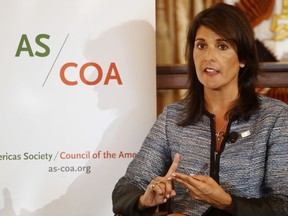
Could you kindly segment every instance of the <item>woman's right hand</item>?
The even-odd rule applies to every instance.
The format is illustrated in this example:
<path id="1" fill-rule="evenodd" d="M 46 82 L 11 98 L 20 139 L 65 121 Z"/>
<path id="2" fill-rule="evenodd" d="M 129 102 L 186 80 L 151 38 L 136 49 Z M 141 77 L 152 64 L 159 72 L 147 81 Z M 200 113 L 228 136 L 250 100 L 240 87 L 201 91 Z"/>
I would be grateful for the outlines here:
<path id="1" fill-rule="evenodd" d="M 168 198 L 174 197 L 176 194 L 175 190 L 173 188 L 173 183 L 171 178 L 171 174 L 176 172 L 178 165 L 180 161 L 180 155 L 177 153 L 174 158 L 173 162 L 168 171 L 166 175 L 163 177 L 158 176 L 157 178 L 151 181 L 147 188 L 145 192 L 139 199 L 138 205 L 139 209 L 143 209 L 156 206 L 162 204 L 166 202 Z"/>

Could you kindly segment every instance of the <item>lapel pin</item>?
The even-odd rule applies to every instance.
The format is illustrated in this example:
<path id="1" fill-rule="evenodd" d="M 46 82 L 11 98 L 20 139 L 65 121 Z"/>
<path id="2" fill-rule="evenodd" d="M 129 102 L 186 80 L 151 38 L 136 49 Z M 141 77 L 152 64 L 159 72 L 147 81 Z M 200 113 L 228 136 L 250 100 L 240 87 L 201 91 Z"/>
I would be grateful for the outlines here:
<path id="1" fill-rule="evenodd" d="M 251 135 L 251 133 L 249 129 L 248 131 L 242 132 L 241 135 L 242 138 L 246 137 L 250 135 Z"/>

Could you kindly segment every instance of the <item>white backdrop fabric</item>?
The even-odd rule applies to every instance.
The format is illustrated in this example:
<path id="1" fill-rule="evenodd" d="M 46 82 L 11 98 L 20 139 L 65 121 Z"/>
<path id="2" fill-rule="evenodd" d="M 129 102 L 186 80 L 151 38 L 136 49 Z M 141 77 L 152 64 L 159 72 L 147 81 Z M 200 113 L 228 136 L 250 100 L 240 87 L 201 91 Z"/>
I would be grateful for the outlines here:
<path id="1" fill-rule="evenodd" d="M 0 184 L 0 216 L 104 216 L 113 215 L 111 194 L 116 181 L 124 174 L 128 164 L 139 149 L 145 137 L 156 118 L 155 8 L 155 2 L 151 0 L 63 0 L 55 1 L 33 0 L 0 0 L 0 25 L 2 29 L 0 36 L 1 49 L 0 80 L 0 169 L 1 173 Z"/>

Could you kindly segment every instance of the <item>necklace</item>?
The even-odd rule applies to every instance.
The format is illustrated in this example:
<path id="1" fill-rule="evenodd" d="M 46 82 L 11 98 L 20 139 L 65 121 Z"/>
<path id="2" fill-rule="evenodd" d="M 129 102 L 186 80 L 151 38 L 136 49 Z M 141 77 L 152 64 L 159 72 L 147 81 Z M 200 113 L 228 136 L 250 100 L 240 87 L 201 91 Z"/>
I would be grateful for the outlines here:
<path id="1" fill-rule="evenodd" d="M 221 137 L 222 136 L 226 133 L 221 130 L 226 126 L 227 122 L 226 120 L 221 127 L 220 130 L 216 131 L 215 135 L 217 139 L 217 141 L 219 141 Z"/>

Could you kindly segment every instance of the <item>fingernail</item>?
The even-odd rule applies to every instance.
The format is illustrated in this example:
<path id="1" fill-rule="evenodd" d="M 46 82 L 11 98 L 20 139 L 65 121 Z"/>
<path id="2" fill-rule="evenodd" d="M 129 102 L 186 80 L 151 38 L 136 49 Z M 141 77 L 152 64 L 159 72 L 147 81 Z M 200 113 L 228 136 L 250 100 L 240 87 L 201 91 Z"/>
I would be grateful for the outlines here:
<path id="1" fill-rule="evenodd" d="M 174 177 L 176 177 L 176 174 L 174 173 L 170 174 Z"/>
<path id="2" fill-rule="evenodd" d="M 164 203 L 168 202 L 167 201 L 166 197 L 164 200 Z"/>
<path id="3" fill-rule="evenodd" d="M 168 200 L 170 197 L 169 193 L 166 197 Z"/>

